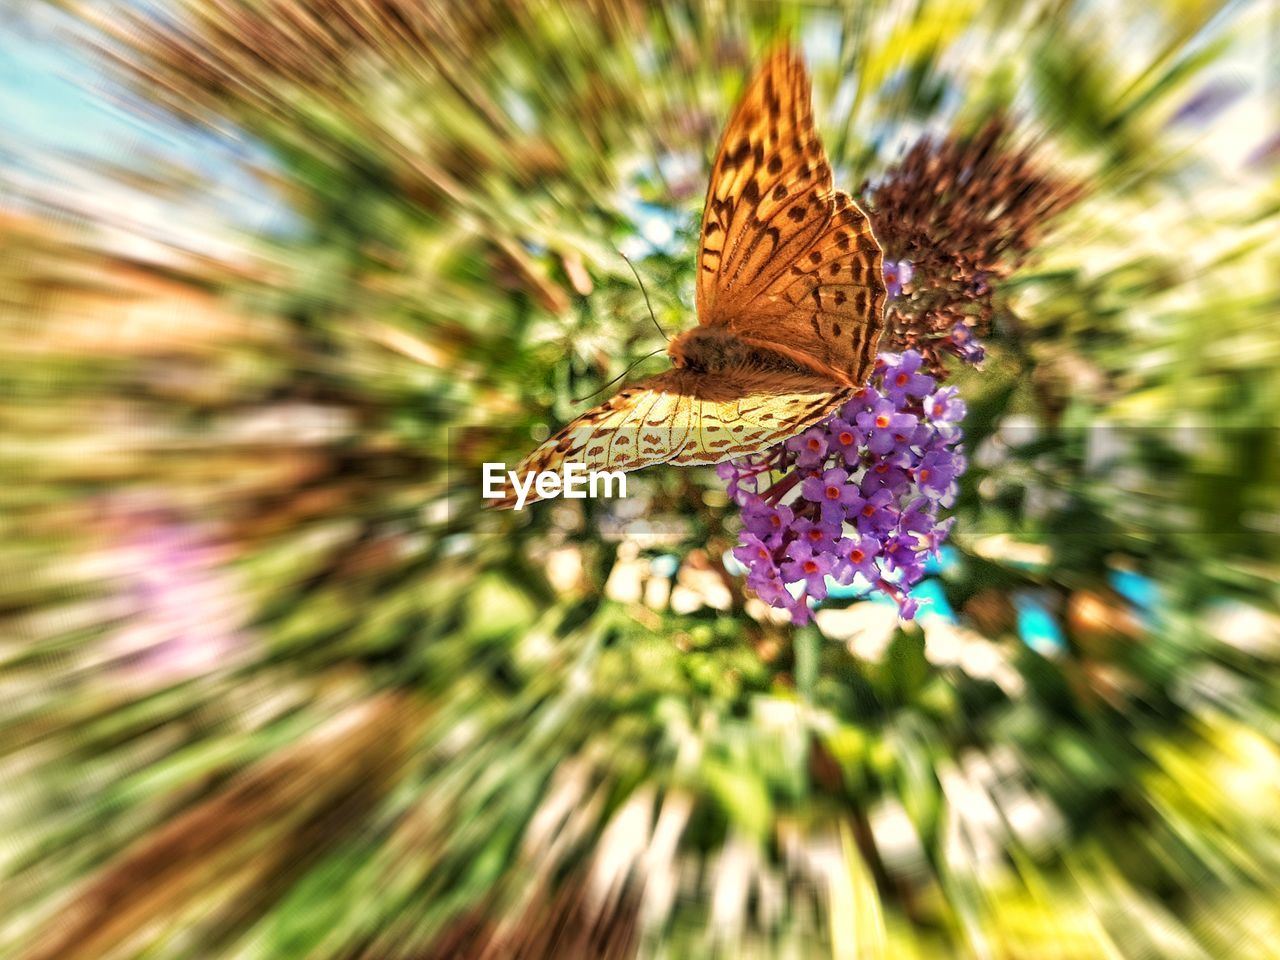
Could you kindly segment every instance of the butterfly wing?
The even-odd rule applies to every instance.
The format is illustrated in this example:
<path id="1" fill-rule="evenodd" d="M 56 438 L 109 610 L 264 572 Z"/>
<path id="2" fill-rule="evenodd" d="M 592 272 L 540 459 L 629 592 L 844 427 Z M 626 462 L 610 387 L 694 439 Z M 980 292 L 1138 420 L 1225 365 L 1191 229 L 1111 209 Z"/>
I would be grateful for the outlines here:
<path id="1" fill-rule="evenodd" d="M 727 325 L 778 272 L 787 268 L 818 238 L 830 213 L 831 171 L 813 123 L 808 78 L 800 58 L 783 47 L 769 56 L 747 87 L 724 132 L 712 169 L 703 217 L 697 276 L 697 307 L 700 323 Z"/>
<path id="2" fill-rule="evenodd" d="M 520 476 L 545 471 L 560 473 L 566 463 L 582 463 L 588 471 L 630 471 L 658 463 L 712 464 L 763 449 L 792 435 L 831 412 L 849 397 L 849 392 L 825 377 L 796 374 L 766 376 L 757 371 L 742 369 L 704 375 L 678 369 L 636 383 L 576 419 L 532 452 L 514 471 Z M 509 487 L 503 498 L 490 504 L 501 509 L 514 506 L 517 497 Z M 539 499 L 531 486 L 526 503 Z"/>
<path id="3" fill-rule="evenodd" d="M 850 384 L 861 385 L 870 373 L 883 324 L 884 286 L 881 253 L 865 214 L 848 195 L 833 190 L 830 164 L 813 123 L 808 77 L 800 57 L 786 48 L 772 54 L 750 83 L 727 127 L 714 164 L 703 217 L 697 276 L 697 304 L 700 323 L 725 326 L 748 341 L 777 351 Z"/>
<path id="4" fill-rule="evenodd" d="M 754 301 L 751 309 L 738 317 L 729 327 L 747 342 L 847 376 L 849 384 L 864 385 L 872 370 L 884 325 L 884 307 L 887 294 L 882 271 L 882 254 L 866 216 L 845 193 L 834 193 L 832 215 L 818 237 L 804 255 L 770 283 Z"/>

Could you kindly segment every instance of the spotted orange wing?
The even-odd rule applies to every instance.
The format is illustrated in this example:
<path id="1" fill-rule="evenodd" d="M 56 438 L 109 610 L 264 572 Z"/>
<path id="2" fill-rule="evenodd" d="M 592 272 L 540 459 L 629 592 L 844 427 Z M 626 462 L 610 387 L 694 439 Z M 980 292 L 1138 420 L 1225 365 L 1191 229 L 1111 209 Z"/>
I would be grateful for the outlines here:
<path id="1" fill-rule="evenodd" d="M 747 369 L 701 374 L 678 368 L 629 386 L 605 403 L 580 416 L 540 446 L 515 469 L 519 476 L 545 471 L 560 472 L 566 463 L 582 463 L 588 471 L 630 471 L 658 463 L 712 464 L 769 447 L 822 418 L 848 399 L 849 391 L 825 377 L 805 374 L 770 375 Z M 508 488 L 505 497 L 491 505 L 505 509 L 516 504 L 514 491 Z M 539 499 L 531 488 L 526 503 Z"/>
<path id="2" fill-rule="evenodd" d="M 723 325 L 749 343 L 771 349 L 853 386 L 862 385 L 871 371 L 882 328 L 885 297 L 881 251 L 865 214 L 847 194 L 834 190 L 830 165 L 813 123 L 809 80 L 801 59 L 789 49 L 774 52 L 751 81 L 727 127 L 714 164 L 704 210 L 697 271 L 697 304 L 700 324 Z"/>

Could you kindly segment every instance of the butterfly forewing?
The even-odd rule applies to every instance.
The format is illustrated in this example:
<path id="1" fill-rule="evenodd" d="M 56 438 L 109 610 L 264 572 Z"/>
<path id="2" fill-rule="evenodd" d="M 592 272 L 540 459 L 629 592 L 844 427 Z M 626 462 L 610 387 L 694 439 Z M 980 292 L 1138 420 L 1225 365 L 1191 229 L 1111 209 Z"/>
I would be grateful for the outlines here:
<path id="1" fill-rule="evenodd" d="M 728 324 L 768 282 L 802 254 L 816 240 L 831 212 L 831 170 L 812 120 L 809 82 L 803 64 L 793 52 L 782 48 L 771 55 L 747 88 L 725 131 L 713 167 L 703 217 L 697 276 L 697 304 L 700 323 Z"/>
<path id="2" fill-rule="evenodd" d="M 547 471 L 561 474 L 566 463 L 583 464 L 587 471 L 630 471 L 658 463 L 713 464 L 768 447 L 798 432 L 838 407 L 850 395 L 823 377 L 803 375 L 771 377 L 750 371 L 730 371 L 702 376 L 687 370 L 674 370 L 639 382 L 570 423 L 527 457 L 515 470 L 522 483 L 528 474 Z M 509 486 L 504 497 L 492 505 L 502 508 L 515 506 L 516 494 Z M 531 486 L 526 503 L 539 499 Z"/>

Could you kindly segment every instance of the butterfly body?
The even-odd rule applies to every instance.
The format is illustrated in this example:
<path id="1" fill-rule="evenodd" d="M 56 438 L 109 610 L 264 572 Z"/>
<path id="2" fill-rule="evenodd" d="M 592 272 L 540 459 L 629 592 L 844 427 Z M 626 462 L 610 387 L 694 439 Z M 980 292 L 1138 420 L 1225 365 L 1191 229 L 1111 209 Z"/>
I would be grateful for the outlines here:
<path id="1" fill-rule="evenodd" d="M 836 410 L 870 376 L 884 321 L 885 288 L 881 252 L 865 214 L 849 196 L 833 188 L 830 167 L 812 121 L 808 76 L 799 58 L 786 48 L 773 52 L 749 84 L 727 126 L 714 163 L 703 214 L 696 267 L 698 324 L 673 340 L 667 349 L 674 369 L 626 387 L 608 401 L 578 417 L 530 454 L 517 473 L 555 471 L 565 463 L 583 463 L 588 470 L 632 470 L 656 463 L 711 464 L 761 450 L 795 434 Z M 514 494 L 494 503 L 498 508 L 515 505 Z"/>
<path id="2" fill-rule="evenodd" d="M 794 359 L 772 348 L 749 342 L 726 328 L 699 326 L 680 335 L 669 346 L 668 353 L 675 367 L 701 374 L 714 374 L 736 370 L 781 374 L 816 373 L 820 375 L 831 373 L 801 359 Z M 839 383 L 839 375 L 833 375 L 833 386 Z"/>

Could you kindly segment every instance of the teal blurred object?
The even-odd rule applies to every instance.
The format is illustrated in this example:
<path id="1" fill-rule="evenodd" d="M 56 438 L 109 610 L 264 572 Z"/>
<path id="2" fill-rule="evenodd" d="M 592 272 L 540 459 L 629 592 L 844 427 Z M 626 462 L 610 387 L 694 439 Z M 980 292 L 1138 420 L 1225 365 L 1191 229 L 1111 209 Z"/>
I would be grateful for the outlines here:
<path id="1" fill-rule="evenodd" d="M 650 570 L 654 576 L 671 579 L 677 572 L 680 564 L 679 558 L 672 554 L 663 554 L 653 558 L 650 564 Z M 730 559 L 732 554 L 726 554 Z"/>
<path id="2" fill-rule="evenodd" d="M 958 559 L 957 551 L 951 546 L 943 545 L 932 555 L 928 559 L 926 563 L 926 573 L 940 574 L 957 566 Z"/>
<path id="3" fill-rule="evenodd" d="M 1017 611 L 1018 633 L 1028 648 L 1043 656 L 1057 656 L 1066 652 L 1067 644 L 1062 628 L 1050 609 L 1050 599 L 1041 591 L 1022 591 L 1014 595 L 1014 604 Z"/>
<path id="4" fill-rule="evenodd" d="M 1142 614 L 1149 624 L 1154 623 L 1153 619 L 1161 607 L 1160 591 L 1155 581 L 1133 570 L 1114 569 L 1108 572 L 1108 581 L 1117 592 L 1136 607 Z"/>
<path id="5" fill-rule="evenodd" d="M 919 617 L 938 618 L 952 623 L 956 622 L 956 616 L 946 595 L 942 582 L 935 578 L 928 578 L 923 581 L 911 591 L 911 597 L 918 601 L 920 605 Z"/>

